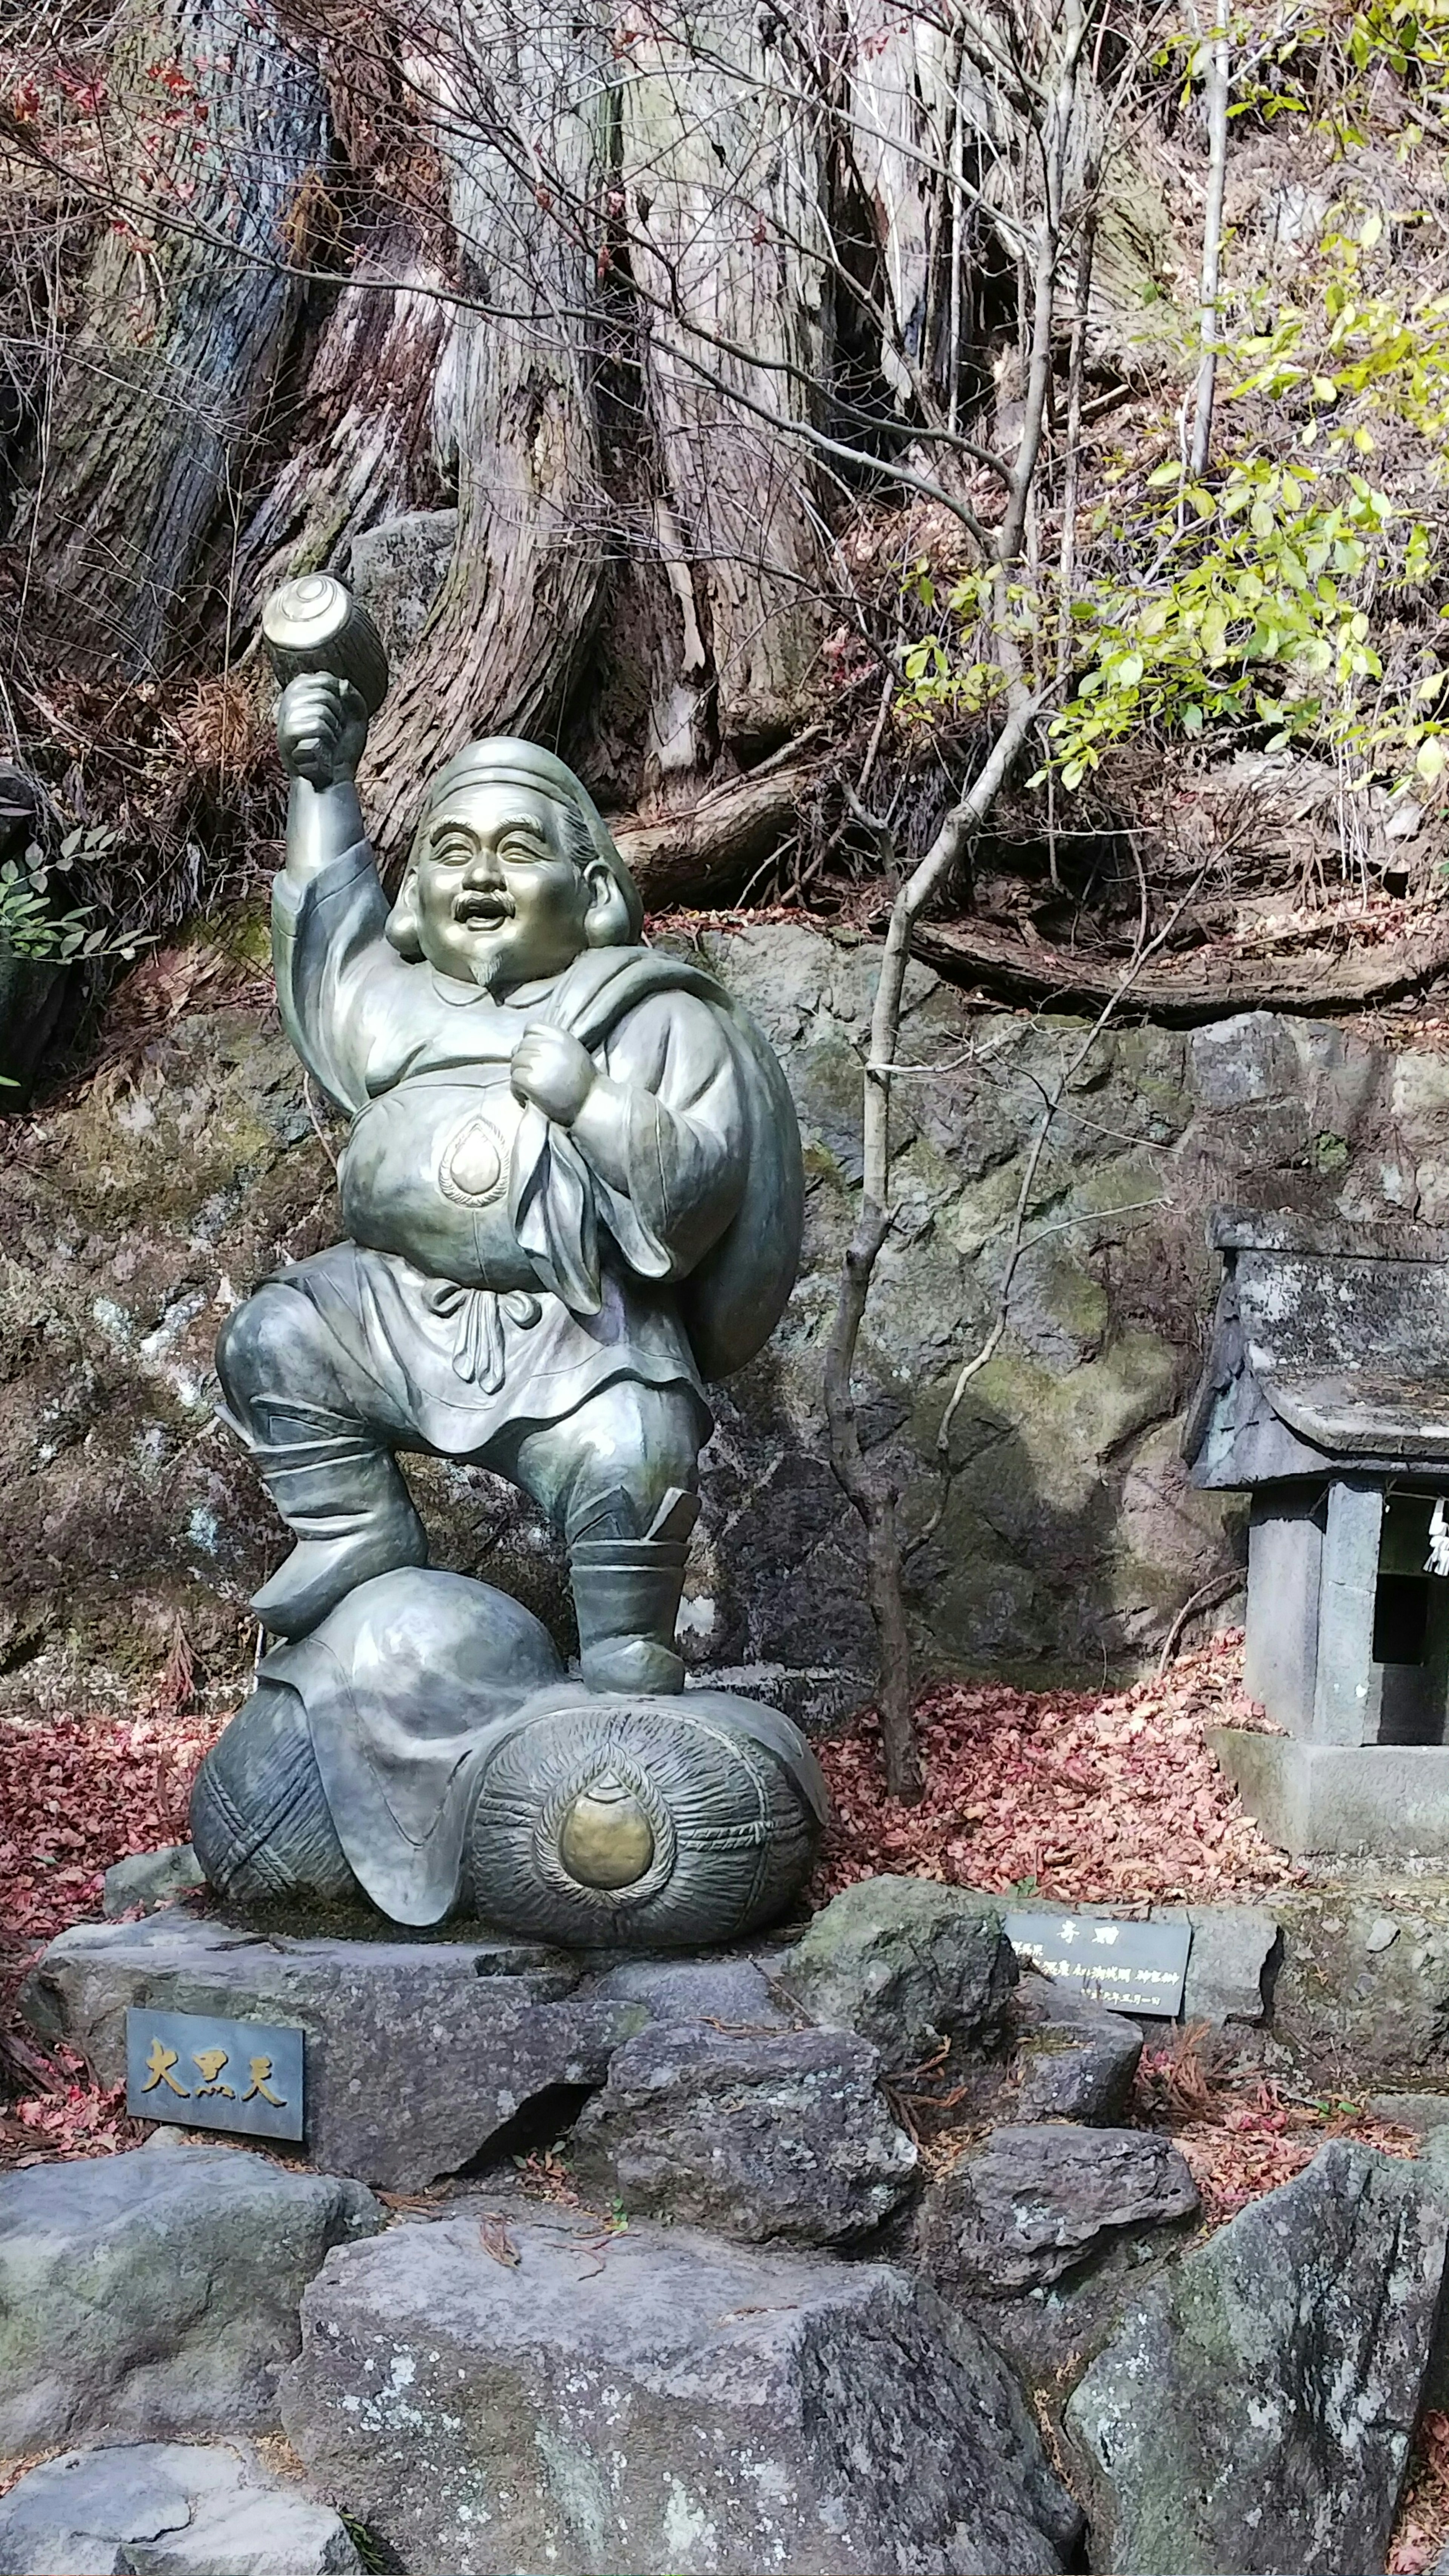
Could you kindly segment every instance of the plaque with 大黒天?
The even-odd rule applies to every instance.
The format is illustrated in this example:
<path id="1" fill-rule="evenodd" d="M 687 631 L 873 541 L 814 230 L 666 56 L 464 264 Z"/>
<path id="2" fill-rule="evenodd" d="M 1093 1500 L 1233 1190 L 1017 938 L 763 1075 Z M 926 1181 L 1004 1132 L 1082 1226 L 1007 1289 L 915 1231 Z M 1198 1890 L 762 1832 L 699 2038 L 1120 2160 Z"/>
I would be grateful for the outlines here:
<path id="1" fill-rule="evenodd" d="M 127 2013 L 127 2113 L 134 2118 L 208 2128 L 267 2139 L 301 2142 L 304 2135 L 304 2048 L 301 2028 L 129 2006 Z"/>
<path id="2" fill-rule="evenodd" d="M 1132 1921 L 1043 1911 L 1008 1911 L 1003 1926 L 1020 1960 L 1088 1999 L 1127 2013 L 1175 2018 L 1180 2011 L 1191 1939 L 1191 1926 L 1181 1921 Z"/>

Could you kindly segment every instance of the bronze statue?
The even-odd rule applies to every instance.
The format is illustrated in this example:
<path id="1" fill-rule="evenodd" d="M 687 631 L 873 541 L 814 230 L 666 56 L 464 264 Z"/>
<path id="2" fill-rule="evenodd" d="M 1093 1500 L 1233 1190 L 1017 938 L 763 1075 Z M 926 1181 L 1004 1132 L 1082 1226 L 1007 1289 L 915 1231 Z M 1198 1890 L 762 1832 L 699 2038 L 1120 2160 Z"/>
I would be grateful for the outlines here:
<path id="1" fill-rule="evenodd" d="M 349 1668 L 379 1667 L 370 1611 L 402 1616 L 439 1676 L 487 1634 L 481 1697 L 459 1711 L 459 1735 L 515 1733 L 558 1661 L 543 1635 L 523 1637 L 488 1587 L 427 1573 L 427 1539 L 396 1459 L 408 1449 L 478 1462 L 512 1480 L 544 1511 L 567 1545 L 582 1661 L 559 1743 L 595 1736 L 618 1757 L 595 1765 L 550 1847 L 571 1884 L 642 1886 L 673 1834 L 638 1750 L 685 1679 L 674 1635 L 702 1447 L 713 1425 L 703 1387 L 753 1356 L 784 1309 L 798 1260 L 803 1195 L 798 1130 L 780 1066 L 757 1028 L 711 977 L 644 944 L 640 898 L 587 791 L 555 754 L 513 737 L 469 744 L 430 783 L 397 899 L 388 904 L 365 833 L 354 774 L 388 677 L 378 638 L 339 584 L 313 575 L 269 602 L 264 625 L 283 686 L 277 734 L 291 782 L 286 861 L 274 892 L 273 950 L 282 1020 L 305 1066 L 352 1125 L 337 1175 L 348 1239 L 268 1280 L 224 1324 L 215 1355 L 225 1417 L 245 1442 L 297 1543 L 252 1606 L 282 1647 L 263 1664 L 264 1685 L 301 1699 L 325 1808 L 351 1872 L 390 1827 L 357 1823 L 357 1782 L 305 1640 L 327 1640 L 346 1604 Z M 240 1787 L 241 1712 L 203 1776 L 194 1827 L 203 1864 L 220 1880 L 255 1826 L 212 1811 L 260 1791 Z M 484 1797 L 480 1737 L 431 1819 L 464 1849 Z M 720 1722 L 768 1734 L 803 1780 L 811 1760 L 782 1719 L 731 1700 Z M 279 1867 L 276 1818 L 246 1855 L 252 1881 Z M 341 1893 L 346 1871 L 334 1853 L 315 1889 Z M 401 1881 L 389 1863 L 385 1909 L 397 1913 Z M 358 1758 L 377 1770 L 376 1736 Z"/>

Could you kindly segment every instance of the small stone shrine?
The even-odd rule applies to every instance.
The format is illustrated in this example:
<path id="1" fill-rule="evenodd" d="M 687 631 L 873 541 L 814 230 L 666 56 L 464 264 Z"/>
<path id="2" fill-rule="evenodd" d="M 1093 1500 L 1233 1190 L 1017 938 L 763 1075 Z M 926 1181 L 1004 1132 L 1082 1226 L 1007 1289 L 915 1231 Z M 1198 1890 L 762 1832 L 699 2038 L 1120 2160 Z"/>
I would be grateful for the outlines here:
<path id="1" fill-rule="evenodd" d="M 1313 1224 L 1289 1214 L 1216 1213 L 1208 1237 L 1225 1262 L 1210 1352 L 1184 1431 L 1183 1450 L 1198 1486 L 1250 1493 L 1245 1687 L 1287 1735 L 1218 1730 L 1213 1746 L 1255 1814 L 1290 1850 L 1427 1854 L 1449 1850 L 1449 1529 L 1449 1237 L 1426 1229 Z"/>

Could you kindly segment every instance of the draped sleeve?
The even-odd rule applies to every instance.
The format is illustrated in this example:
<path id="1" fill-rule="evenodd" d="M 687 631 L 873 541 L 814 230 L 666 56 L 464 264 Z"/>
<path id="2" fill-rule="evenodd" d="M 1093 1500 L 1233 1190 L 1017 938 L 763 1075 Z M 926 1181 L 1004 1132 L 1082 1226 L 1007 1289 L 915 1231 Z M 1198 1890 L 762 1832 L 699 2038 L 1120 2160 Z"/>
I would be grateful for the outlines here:
<path id="1" fill-rule="evenodd" d="M 696 993 L 675 988 L 651 991 L 619 1016 L 593 1051 L 601 1070 L 623 1097 L 622 1163 L 607 1175 L 585 1153 L 578 1138 L 530 1107 L 524 1114 L 513 1156 L 511 1208 L 518 1237 L 541 1282 L 578 1315 L 596 1314 L 601 1304 L 601 1236 L 611 1237 L 628 1269 L 641 1279 L 662 1282 L 686 1277 L 728 1226 L 741 1200 L 747 1172 L 749 1126 L 738 1060 L 724 1013 Z"/>
<path id="2" fill-rule="evenodd" d="M 596 1176 L 600 1214 L 632 1268 L 646 1278 L 686 1277 L 722 1233 L 736 1211 L 743 1189 L 749 1130 L 734 1047 L 724 1015 L 696 995 L 675 992 L 650 996 L 615 1027 L 603 1050 L 605 1072 L 627 1097 L 627 1191 Z"/>
<path id="3" fill-rule="evenodd" d="M 272 950 L 280 1013 L 286 1033 L 304 1064 L 336 1107 L 353 1114 L 368 1102 L 366 1069 L 388 988 L 407 970 L 383 936 L 388 909 L 369 845 L 361 840 L 314 876 L 300 881 L 283 870 L 273 882 Z"/>

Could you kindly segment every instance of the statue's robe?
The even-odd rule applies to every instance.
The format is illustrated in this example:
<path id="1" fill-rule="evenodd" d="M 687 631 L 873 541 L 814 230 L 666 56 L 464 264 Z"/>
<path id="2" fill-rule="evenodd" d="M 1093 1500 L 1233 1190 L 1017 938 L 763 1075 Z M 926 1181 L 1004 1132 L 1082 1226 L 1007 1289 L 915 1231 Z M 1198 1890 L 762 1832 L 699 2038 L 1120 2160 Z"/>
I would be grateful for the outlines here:
<path id="1" fill-rule="evenodd" d="M 319 1309 L 351 1363 L 415 1426 L 420 1445 L 451 1456 L 480 1452 L 505 1427 L 557 1422 L 618 1377 L 692 1388 L 709 1429 L 697 1358 L 675 1293 L 739 1216 L 761 1127 L 759 1059 L 719 987 L 698 969 L 638 945 L 585 950 L 559 977 L 495 998 L 400 957 L 384 937 L 387 906 L 367 844 L 360 843 L 310 881 L 276 880 L 273 943 L 281 1015 L 291 1041 L 323 1090 L 354 1122 L 338 1170 L 347 1241 L 280 1274 Z M 596 1170 L 569 1132 L 512 1094 L 510 1058 L 526 1027 L 542 1021 L 574 1036 L 629 1099 L 623 1187 Z M 794 1244 L 781 1240 L 777 1257 L 793 1262 Z"/>

